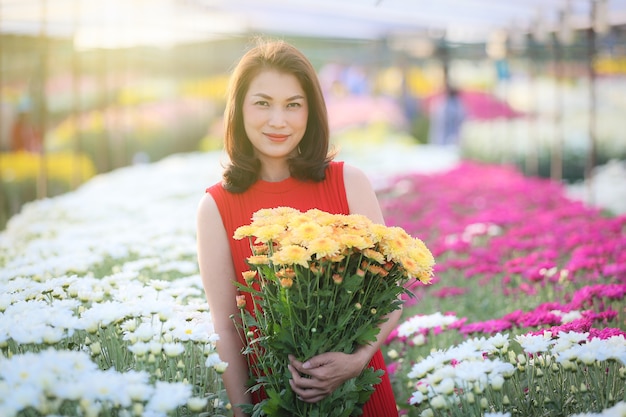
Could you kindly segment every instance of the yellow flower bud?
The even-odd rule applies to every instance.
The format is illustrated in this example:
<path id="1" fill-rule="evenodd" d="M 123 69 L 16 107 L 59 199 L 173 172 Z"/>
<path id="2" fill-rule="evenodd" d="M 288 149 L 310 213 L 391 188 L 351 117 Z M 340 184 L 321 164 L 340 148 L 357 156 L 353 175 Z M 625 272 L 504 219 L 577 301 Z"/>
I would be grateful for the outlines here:
<path id="1" fill-rule="evenodd" d="M 245 295 L 237 295 L 236 297 L 236 301 L 237 307 L 241 309 L 245 308 L 246 304 L 246 302 Z"/>
<path id="2" fill-rule="evenodd" d="M 281 287 L 287 289 L 291 288 L 293 284 L 293 279 L 289 278 L 290 277 L 285 277 L 280 280 Z"/>
<path id="3" fill-rule="evenodd" d="M 133 414 L 137 416 L 141 416 L 144 415 L 144 408 L 143 404 L 139 403 L 134 403 L 132 408 L 133 410 Z"/>
<path id="4" fill-rule="evenodd" d="M 487 409 L 489 405 L 487 399 L 483 397 L 480 401 L 480 405 L 482 409 Z"/>
<path id="5" fill-rule="evenodd" d="M 243 276 L 245 282 L 249 285 L 250 285 L 253 283 L 257 273 L 254 271 L 249 270 L 247 271 L 242 272 L 242 276 Z"/>
<path id="6" fill-rule="evenodd" d="M 90 349 L 93 355 L 96 356 L 102 353 L 102 348 L 100 342 L 96 342 L 90 345 Z"/>
<path id="7" fill-rule="evenodd" d="M 420 417 L 434 417 L 434 413 L 432 409 L 431 408 L 427 408 L 420 413 Z"/>
<path id="8" fill-rule="evenodd" d="M 205 398 L 193 397 L 188 400 L 187 405 L 190 410 L 196 412 L 202 411 L 207 404 L 207 399 Z"/>
<path id="9" fill-rule="evenodd" d="M 504 377 L 503 377 L 499 375 L 495 375 L 491 380 L 491 387 L 492 387 L 494 391 L 499 391 L 502 389 L 504 382 Z"/>
<path id="10" fill-rule="evenodd" d="M 445 399 L 442 395 L 438 395 L 430 399 L 430 404 L 432 408 L 436 410 L 446 408 L 446 404 Z"/>

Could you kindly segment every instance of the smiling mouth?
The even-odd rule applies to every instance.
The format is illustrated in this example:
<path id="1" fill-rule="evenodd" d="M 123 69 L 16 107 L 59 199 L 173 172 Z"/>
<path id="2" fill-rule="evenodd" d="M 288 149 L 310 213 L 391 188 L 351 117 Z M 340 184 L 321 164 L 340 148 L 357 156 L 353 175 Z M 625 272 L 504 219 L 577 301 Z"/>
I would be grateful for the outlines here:
<path id="1" fill-rule="evenodd" d="M 264 134 L 271 140 L 273 141 L 280 142 L 285 141 L 289 136 L 290 135 L 280 134 L 266 134 L 268 133 Z"/>

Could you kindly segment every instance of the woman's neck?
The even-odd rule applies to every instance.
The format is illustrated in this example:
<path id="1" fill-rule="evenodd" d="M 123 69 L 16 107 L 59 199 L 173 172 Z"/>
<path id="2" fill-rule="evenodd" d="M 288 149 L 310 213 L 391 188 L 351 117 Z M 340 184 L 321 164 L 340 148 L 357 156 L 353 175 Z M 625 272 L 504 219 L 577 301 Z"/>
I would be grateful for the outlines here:
<path id="1" fill-rule="evenodd" d="M 272 163 L 263 162 L 260 173 L 260 179 L 270 182 L 277 182 L 285 180 L 291 176 L 289 166 L 287 161 L 280 161 L 282 162 Z"/>

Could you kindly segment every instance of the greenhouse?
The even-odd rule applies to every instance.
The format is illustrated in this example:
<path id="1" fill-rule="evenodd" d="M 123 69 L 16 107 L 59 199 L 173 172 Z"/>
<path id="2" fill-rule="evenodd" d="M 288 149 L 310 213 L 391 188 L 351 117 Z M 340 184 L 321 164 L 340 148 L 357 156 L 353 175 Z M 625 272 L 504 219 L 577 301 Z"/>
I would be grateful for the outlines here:
<path id="1" fill-rule="evenodd" d="M 482 0 L 93 0 L 0 0 L 0 416 L 344 416 L 608 417 L 626 415 L 626 96 L 626 0 L 530 0 L 506 2 Z M 302 197 L 280 197 L 282 202 L 255 212 L 250 223 L 231 236 L 203 232 L 202 206 L 214 187 L 235 185 L 234 160 L 250 170 L 246 152 L 259 164 L 250 189 L 279 193 L 285 181 L 314 179 L 313 118 L 326 120 L 330 155 L 322 182 L 330 181 L 330 168 L 345 165 L 340 182 L 347 209 L 339 221 Z M 283 125 L 297 125 L 297 108 L 307 112 L 300 142 L 280 157 L 287 161 L 309 159 L 304 173 L 289 165 L 289 179 L 268 179 L 266 168 L 275 162 L 252 132 L 252 111 L 235 95 L 240 59 L 262 41 L 290 44 L 310 62 L 326 115 L 321 117 L 303 71 L 260 69 L 243 88 L 243 100 L 264 74 L 288 76 L 269 90 L 281 93 L 297 82 L 283 113 L 273 108 L 273 94 L 257 93 L 265 114 L 284 115 Z M 364 371 L 349 380 L 329 364 L 340 384 L 310 404 L 298 388 L 325 380 L 313 371 L 294 370 L 286 352 L 318 352 L 295 359 L 298 366 L 330 351 L 350 364 L 370 342 L 383 357 L 382 375 Z M 233 318 L 250 372 L 246 407 L 233 400 L 233 362 L 218 309 L 228 302 L 240 317 Z M 250 238 L 250 286 L 237 276 L 236 239 Z M 387 377 L 395 400 L 394 413 L 371 411 L 370 405 Z M 231 291 L 206 283 L 213 267 L 239 281 Z M 315 350 L 315 341 L 331 333 L 354 348 Z M 266 132 L 276 119 L 263 126 L 263 138 L 285 147 L 293 135 Z M 394 294 L 391 299 L 371 298 L 370 281 Z M 242 304 L 245 299 L 275 299 L 254 310 Z M 228 232 L 227 223 L 237 208 L 229 207 L 216 221 Z M 362 209 L 369 194 L 367 183 L 380 210 Z M 390 319 L 366 328 L 384 311 Z M 217 258 L 233 254 L 233 266 Z M 354 183 L 352 168 L 365 176 Z"/>

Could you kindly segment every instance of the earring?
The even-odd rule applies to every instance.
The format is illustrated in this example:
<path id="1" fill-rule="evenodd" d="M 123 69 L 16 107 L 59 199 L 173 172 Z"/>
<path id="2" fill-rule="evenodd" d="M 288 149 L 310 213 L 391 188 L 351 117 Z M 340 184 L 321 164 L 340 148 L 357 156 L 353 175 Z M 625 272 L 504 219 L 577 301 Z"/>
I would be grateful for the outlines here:
<path id="1" fill-rule="evenodd" d="M 301 155 L 302 154 L 301 151 L 299 144 L 297 147 L 298 155 Z"/>

